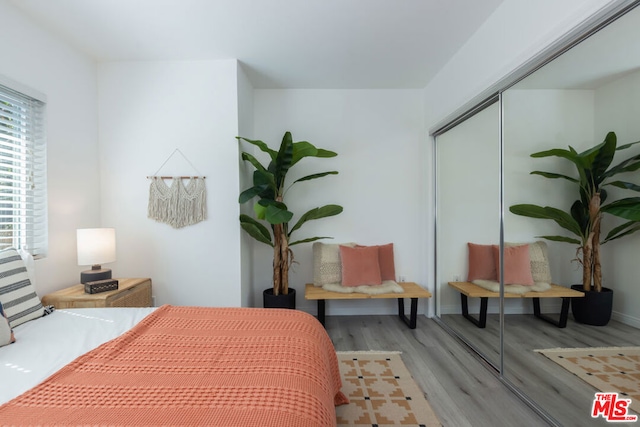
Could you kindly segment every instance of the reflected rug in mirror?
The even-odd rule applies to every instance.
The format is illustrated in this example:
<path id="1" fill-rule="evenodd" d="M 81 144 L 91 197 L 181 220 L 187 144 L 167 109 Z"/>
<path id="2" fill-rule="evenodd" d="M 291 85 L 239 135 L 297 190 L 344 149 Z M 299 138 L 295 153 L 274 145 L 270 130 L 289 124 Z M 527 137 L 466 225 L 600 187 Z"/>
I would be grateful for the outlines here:
<path id="1" fill-rule="evenodd" d="M 640 413 L 640 347 L 607 347 L 605 348 L 563 348 L 535 350 L 599 390 L 605 392 L 616 392 L 632 400 L 630 407 L 636 412 Z"/>
<path id="2" fill-rule="evenodd" d="M 337 421 L 338 426 L 373 426 L 384 427 L 391 426 L 440 427 L 441 424 L 418 385 L 414 381 L 402 360 L 399 352 L 354 352 L 337 352 L 343 384 L 342 391 L 350 400 L 349 404 L 336 407 Z"/>

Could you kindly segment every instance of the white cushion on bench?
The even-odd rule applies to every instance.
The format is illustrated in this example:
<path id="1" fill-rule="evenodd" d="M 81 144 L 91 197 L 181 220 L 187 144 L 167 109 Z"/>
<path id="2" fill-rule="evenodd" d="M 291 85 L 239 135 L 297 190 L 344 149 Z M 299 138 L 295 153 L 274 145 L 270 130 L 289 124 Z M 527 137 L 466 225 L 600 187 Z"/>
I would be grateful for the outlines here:
<path id="1" fill-rule="evenodd" d="M 505 285 L 504 289 L 506 293 L 523 294 L 530 292 L 543 292 L 551 289 L 550 283 L 542 282 L 535 282 L 533 286 L 513 284 L 509 285 Z M 499 292 L 500 290 L 499 282 L 487 280 L 473 280 L 472 283 L 490 291 L 495 292 Z"/>
<path id="2" fill-rule="evenodd" d="M 388 293 L 404 293 L 404 289 L 397 282 L 388 280 L 390 281 L 383 281 L 381 285 L 349 286 L 342 286 L 339 284 L 326 284 L 321 287 L 327 291 L 343 293 L 361 293 L 373 295 Z"/>

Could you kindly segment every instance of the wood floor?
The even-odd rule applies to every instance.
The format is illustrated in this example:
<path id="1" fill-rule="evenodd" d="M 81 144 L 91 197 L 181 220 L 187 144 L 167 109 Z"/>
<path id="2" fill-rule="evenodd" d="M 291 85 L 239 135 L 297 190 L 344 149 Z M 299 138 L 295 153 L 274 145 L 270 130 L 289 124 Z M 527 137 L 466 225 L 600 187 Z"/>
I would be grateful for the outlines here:
<path id="1" fill-rule="evenodd" d="M 506 386 L 474 355 L 458 340 L 450 335 L 432 319 L 419 316 L 416 330 L 409 329 L 395 316 L 329 316 L 326 320 L 326 328 L 337 350 L 400 350 L 405 363 L 423 390 L 443 425 L 452 427 L 515 426 L 521 427 L 557 425 L 566 426 L 599 426 L 610 425 L 603 418 L 591 419 L 590 411 L 595 389 L 531 350 L 538 348 L 640 345 L 640 334 L 637 329 L 613 321 L 605 327 L 593 327 L 577 324 L 570 319 L 566 329 L 557 328 L 530 315 L 506 315 L 505 342 L 505 378 L 541 405 L 553 420 L 549 421 L 541 417 Z M 447 324 L 469 335 L 475 346 L 495 358 L 498 348 L 498 317 L 489 315 L 486 329 L 479 329 L 458 314 L 443 318 Z"/>
<path id="2" fill-rule="evenodd" d="M 419 315 L 417 329 L 411 330 L 396 316 L 327 316 L 326 328 L 337 350 L 401 350 L 403 360 L 445 427 L 486 427 L 514 426 L 523 427 L 545 426 L 549 425 L 512 392 L 457 340 L 442 329 L 434 320 Z"/>
<path id="3" fill-rule="evenodd" d="M 625 346 L 640 346 L 640 330 L 613 320 L 606 326 L 597 327 L 576 323 L 570 316 L 566 328 L 559 328 L 535 318 L 531 315 L 505 315 L 504 364 L 505 368 L 504 377 L 531 398 L 542 406 L 546 412 L 563 426 L 598 426 L 609 425 L 603 418 L 593 419 L 589 416 L 596 389 L 581 380 L 533 350 L 538 349 L 562 347 L 571 348 Z M 488 315 L 486 329 L 478 328 L 460 315 L 447 315 L 442 318 L 451 328 L 464 334 L 472 345 L 497 364 L 499 351 L 499 322 L 498 315 Z M 615 425 L 638 425 L 638 423 L 631 424 L 617 423 Z"/>

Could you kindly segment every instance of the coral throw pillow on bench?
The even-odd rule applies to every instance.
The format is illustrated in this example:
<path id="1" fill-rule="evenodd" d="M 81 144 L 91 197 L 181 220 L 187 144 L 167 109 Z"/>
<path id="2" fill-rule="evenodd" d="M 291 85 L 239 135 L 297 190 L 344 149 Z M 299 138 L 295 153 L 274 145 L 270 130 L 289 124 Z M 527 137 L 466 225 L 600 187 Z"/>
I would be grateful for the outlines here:
<path id="1" fill-rule="evenodd" d="M 475 280 L 498 280 L 498 278 L 492 245 L 485 245 L 470 243 L 468 243 L 468 272 L 467 281 L 471 282 Z"/>
<path id="2" fill-rule="evenodd" d="M 344 246 L 340 246 L 340 250 L 342 265 L 342 286 L 380 285 L 382 282 L 378 257 L 378 248 L 374 246 L 353 248 Z"/>
<path id="3" fill-rule="evenodd" d="M 505 244 L 504 253 L 504 281 L 505 285 L 515 284 L 529 286 L 533 286 L 536 281 L 541 282 L 545 282 L 550 281 L 550 275 L 548 272 L 548 259 L 546 259 L 546 245 L 541 245 L 545 242 L 537 242 L 534 244 L 536 248 L 544 249 L 545 255 L 544 263 L 546 263 L 545 274 L 538 274 L 544 276 L 537 280 L 533 277 L 532 270 L 531 248 L 529 244 L 522 244 L 518 245 L 510 244 Z M 468 243 L 468 274 L 467 281 L 472 282 L 479 280 L 486 281 L 498 281 L 500 268 L 499 261 L 499 245 L 484 245 Z"/>
<path id="4" fill-rule="evenodd" d="M 531 271 L 531 266 L 529 252 L 529 244 L 524 245 L 504 247 L 504 285 L 517 284 L 529 286 L 533 286 L 534 282 Z M 496 271 L 499 271 L 499 246 L 494 245 L 492 246 L 495 261 Z"/>
<path id="5" fill-rule="evenodd" d="M 340 248 L 342 267 L 342 286 L 380 285 L 385 281 L 395 281 L 395 268 L 393 243 L 383 245 L 369 246 L 358 245 L 355 247 L 341 246 Z"/>

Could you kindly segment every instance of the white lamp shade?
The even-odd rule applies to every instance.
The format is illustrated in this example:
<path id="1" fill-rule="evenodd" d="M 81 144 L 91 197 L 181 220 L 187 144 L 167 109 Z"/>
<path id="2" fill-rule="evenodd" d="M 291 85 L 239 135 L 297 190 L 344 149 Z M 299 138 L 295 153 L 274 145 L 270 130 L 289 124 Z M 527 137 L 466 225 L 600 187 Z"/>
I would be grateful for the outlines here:
<path id="1" fill-rule="evenodd" d="M 77 229 L 77 257 L 79 266 L 88 265 L 96 265 L 110 263 L 116 261 L 116 252 L 115 229 L 111 228 L 92 228 L 88 229 Z"/>

